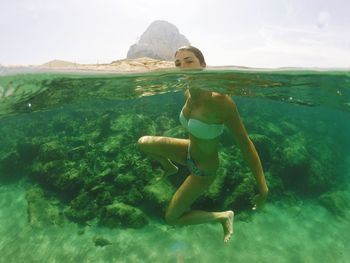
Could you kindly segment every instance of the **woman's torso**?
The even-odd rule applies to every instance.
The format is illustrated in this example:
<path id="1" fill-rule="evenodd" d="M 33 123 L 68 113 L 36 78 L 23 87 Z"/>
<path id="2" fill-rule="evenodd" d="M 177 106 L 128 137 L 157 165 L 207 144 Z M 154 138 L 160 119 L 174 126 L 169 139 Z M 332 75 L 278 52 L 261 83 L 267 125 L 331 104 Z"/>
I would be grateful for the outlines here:
<path id="1" fill-rule="evenodd" d="M 218 102 L 217 98 L 224 95 L 217 93 L 212 92 L 212 95 L 204 101 L 194 102 L 188 95 L 184 105 L 182 109 L 182 113 L 187 120 L 195 119 L 207 124 L 223 124 L 222 114 L 221 113 L 223 109 Z M 191 147 L 191 157 L 196 163 L 199 169 L 212 173 L 215 173 L 219 165 L 218 150 L 219 136 L 213 138 L 207 139 L 201 139 L 195 136 L 190 133 L 189 136 Z"/>

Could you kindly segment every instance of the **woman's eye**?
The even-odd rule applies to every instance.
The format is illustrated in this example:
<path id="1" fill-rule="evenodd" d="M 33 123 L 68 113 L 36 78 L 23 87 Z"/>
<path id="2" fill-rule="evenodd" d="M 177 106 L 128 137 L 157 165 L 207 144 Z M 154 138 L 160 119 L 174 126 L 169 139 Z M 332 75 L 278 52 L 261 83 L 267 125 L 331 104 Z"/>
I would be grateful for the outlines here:
<path id="1" fill-rule="evenodd" d="M 176 68 L 177 67 L 181 66 L 181 64 L 179 63 L 175 63 Z"/>

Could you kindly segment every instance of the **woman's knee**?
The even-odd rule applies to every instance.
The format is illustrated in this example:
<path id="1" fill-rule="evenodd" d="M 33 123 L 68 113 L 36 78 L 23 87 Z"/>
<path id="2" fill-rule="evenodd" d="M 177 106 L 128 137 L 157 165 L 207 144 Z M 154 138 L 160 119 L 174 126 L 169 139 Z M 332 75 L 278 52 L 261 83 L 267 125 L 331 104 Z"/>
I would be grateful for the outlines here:
<path id="1" fill-rule="evenodd" d="M 144 144 L 148 142 L 151 136 L 143 136 L 139 138 L 138 141 L 138 145 L 140 145 Z"/>
<path id="2" fill-rule="evenodd" d="M 143 136 L 139 138 L 137 144 L 139 148 L 139 149 L 144 150 L 148 147 L 146 146 L 149 145 L 151 141 L 153 136 Z"/>

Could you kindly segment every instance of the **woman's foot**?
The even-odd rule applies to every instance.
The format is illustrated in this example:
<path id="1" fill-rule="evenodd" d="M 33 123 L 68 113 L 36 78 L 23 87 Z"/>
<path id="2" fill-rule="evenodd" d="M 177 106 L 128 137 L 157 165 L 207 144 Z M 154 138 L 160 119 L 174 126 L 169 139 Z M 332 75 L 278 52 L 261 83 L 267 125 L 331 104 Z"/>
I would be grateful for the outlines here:
<path id="1" fill-rule="evenodd" d="M 223 221 L 222 220 L 222 224 L 224 232 L 224 243 L 226 243 L 230 240 L 232 235 L 233 235 L 233 228 L 234 216 L 234 212 L 230 210 L 231 211 L 225 211 L 226 215 Z"/>

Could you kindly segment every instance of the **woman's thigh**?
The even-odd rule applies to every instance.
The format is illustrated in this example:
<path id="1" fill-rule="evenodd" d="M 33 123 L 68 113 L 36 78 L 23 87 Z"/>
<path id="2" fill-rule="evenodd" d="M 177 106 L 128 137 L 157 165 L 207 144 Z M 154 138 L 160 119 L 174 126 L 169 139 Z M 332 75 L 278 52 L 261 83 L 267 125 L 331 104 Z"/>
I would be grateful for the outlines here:
<path id="1" fill-rule="evenodd" d="M 189 141 L 188 139 L 182 139 L 166 137 L 156 136 L 143 136 L 138 140 L 138 144 L 141 150 L 147 153 L 161 156 L 172 160 L 183 165 L 186 165 L 187 152 Z"/>
<path id="2" fill-rule="evenodd" d="M 190 209 L 193 202 L 205 192 L 209 187 L 216 177 L 212 176 L 198 176 L 190 174 L 185 180 L 173 196 L 170 202 L 166 212 L 166 220 L 170 222 L 178 218 L 184 213 Z"/>

